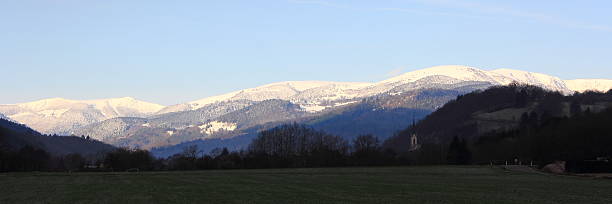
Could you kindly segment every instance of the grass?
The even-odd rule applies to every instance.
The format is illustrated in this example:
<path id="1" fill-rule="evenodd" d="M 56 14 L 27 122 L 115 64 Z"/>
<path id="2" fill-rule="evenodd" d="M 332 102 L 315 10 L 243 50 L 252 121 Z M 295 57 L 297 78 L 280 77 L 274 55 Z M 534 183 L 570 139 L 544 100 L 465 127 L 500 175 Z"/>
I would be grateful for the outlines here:
<path id="1" fill-rule="evenodd" d="M 496 168 L 472 166 L 438 166 L 434 167 L 397 167 L 351 168 L 285 169 L 172 172 L 111 173 L 8 173 L 0 174 L 0 203 L 612 203 L 612 180 L 512 172 Z"/>

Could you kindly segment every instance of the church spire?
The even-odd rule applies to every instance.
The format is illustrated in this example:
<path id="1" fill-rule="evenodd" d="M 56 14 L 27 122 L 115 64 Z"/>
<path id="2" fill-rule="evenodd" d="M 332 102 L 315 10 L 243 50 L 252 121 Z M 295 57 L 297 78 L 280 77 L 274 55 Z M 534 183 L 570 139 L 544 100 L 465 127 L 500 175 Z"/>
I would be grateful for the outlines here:
<path id="1" fill-rule="evenodd" d="M 411 129 L 412 129 L 410 136 L 410 144 L 409 151 L 415 151 L 419 149 L 420 148 L 420 144 L 418 144 L 418 139 L 416 131 L 416 121 L 415 114 L 416 110 L 414 111 L 413 112 L 413 118 L 412 125 Z"/>

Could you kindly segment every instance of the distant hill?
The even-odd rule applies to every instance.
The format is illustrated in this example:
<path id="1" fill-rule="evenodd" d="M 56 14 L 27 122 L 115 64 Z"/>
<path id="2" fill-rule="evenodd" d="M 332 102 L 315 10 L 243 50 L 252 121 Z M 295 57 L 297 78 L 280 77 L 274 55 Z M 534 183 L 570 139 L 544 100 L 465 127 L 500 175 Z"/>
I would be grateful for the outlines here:
<path id="1" fill-rule="evenodd" d="M 109 151 L 115 148 L 110 145 L 94 140 L 73 136 L 47 136 L 39 133 L 24 125 L 18 124 L 4 119 L 0 119 L 0 148 L 8 150 L 16 151 L 25 146 L 30 146 L 44 150 L 54 155 L 63 155 L 73 153 L 78 153 L 86 156 L 90 156 Z"/>
<path id="2" fill-rule="evenodd" d="M 385 145 L 397 151 L 406 151 L 409 144 L 408 138 L 411 133 L 416 132 L 421 143 L 442 144 L 447 144 L 456 136 L 472 141 L 476 140 L 481 136 L 493 132 L 510 131 L 519 127 L 521 123 L 531 118 L 539 124 L 555 118 L 567 118 L 583 112 L 600 112 L 612 107 L 612 90 L 606 93 L 598 92 L 585 92 L 567 96 L 560 93 L 546 90 L 536 86 L 513 84 L 507 86 L 496 86 L 488 89 L 459 96 L 417 123 L 415 127 L 407 128 L 391 139 L 387 141 Z"/>

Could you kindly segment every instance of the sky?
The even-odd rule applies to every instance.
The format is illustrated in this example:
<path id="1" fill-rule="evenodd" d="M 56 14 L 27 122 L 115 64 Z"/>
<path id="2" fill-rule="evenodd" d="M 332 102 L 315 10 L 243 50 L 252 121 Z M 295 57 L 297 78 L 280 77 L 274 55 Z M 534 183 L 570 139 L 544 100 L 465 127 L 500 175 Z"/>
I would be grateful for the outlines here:
<path id="1" fill-rule="evenodd" d="M 304 80 L 375 82 L 406 72 L 438 65 L 466 65 L 485 69 L 508 68 L 550 74 L 564 79 L 587 78 L 612 78 L 612 1 L 575 1 L 541 0 L 537 1 L 407 0 L 257 0 L 183 1 L 69 0 L 1 0 L 0 5 L 0 80 L 0 104 L 21 103 L 45 98 L 92 99 L 122 97 L 127 96 L 164 105 L 176 104 L 274 82 Z"/>

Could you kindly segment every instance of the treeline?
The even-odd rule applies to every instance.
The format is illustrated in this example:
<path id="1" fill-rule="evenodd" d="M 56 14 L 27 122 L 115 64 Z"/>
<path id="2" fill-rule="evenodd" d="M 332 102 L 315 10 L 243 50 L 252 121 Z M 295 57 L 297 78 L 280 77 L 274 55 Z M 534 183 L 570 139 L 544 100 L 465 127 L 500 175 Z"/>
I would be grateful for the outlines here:
<path id="1" fill-rule="evenodd" d="M 30 146 L 25 146 L 16 151 L 12 151 L 5 149 L 0 149 L 0 172 L 19 171 L 78 171 L 83 170 L 88 163 L 88 160 L 79 154 L 75 153 L 61 156 L 54 156 L 45 151 L 45 150 Z"/>
<path id="2" fill-rule="evenodd" d="M 202 152 L 195 146 L 190 146 L 184 149 L 182 153 L 166 158 L 155 158 L 146 150 L 119 148 L 105 154 L 102 158 L 86 159 L 76 153 L 59 157 L 52 156 L 43 150 L 27 147 L 17 152 L 0 152 L 0 161 L 1 171 L 143 171 L 223 169 L 264 168 L 328 167 L 347 166 L 370 166 L 407 164 L 407 160 L 402 160 L 392 151 L 383 149 L 380 140 L 372 135 L 362 135 L 351 141 L 347 141 L 341 137 L 328 134 L 324 132 L 315 130 L 304 125 L 294 123 L 280 126 L 272 129 L 260 132 L 247 149 L 239 151 L 229 151 L 225 148 L 219 148 L 209 152 Z"/>
<path id="3" fill-rule="evenodd" d="M 146 151 L 120 149 L 108 154 L 104 162 L 107 168 L 118 171 L 133 169 L 142 170 L 189 170 L 222 169 L 280 168 L 338 167 L 345 166 L 381 166 L 427 164 L 469 164 L 472 160 L 472 154 L 467 141 L 457 138 L 448 144 L 426 144 L 414 152 L 398 153 L 391 149 L 383 146 L 383 142 L 373 135 L 361 135 L 352 140 L 348 141 L 342 137 L 316 130 L 305 125 L 293 123 L 280 126 L 260 132 L 247 148 L 239 151 L 229 151 L 225 148 L 217 148 L 210 152 L 202 152 L 195 145 L 184 148 L 182 153 L 176 154 L 167 158 L 152 159 Z"/>
<path id="4" fill-rule="evenodd" d="M 384 151 L 378 138 L 372 135 L 362 135 L 350 142 L 345 140 L 341 137 L 328 134 L 321 131 L 317 131 L 306 126 L 294 123 L 280 126 L 272 129 L 260 132 L 247 149 L 239 151 L 229 151 L 225 148 L 219 148 L 207 153 L 199 151 L 195 145 L 187 147 L 180 153 L 167 158 L 155 159 L 146 156 L 148 152 L 140 150 L 128 150 L 122 149 L 108 154 L 105 160 L 108 168 L 115 170 L 126 170 L 136 168 L 140 170 L 188 170 L 221 169 L 268 168 L 324 167 L 353 166 L 398 165 L 402 163 L 393 152 Z M 127 161 L 136 160 L 141 162 L 127 162 Z"/>
<path id="5" fill-rule="evenodd" d="M 260 133 L 258 137 L 251 143 L 247 151 L 247 158 L 252 161 L 252 167 L 259 168 L 311 167 L 338 166 L 349 166 L 356 165 L 360 166 L 389 165 L 397 164 L 394 153 L 390 152 L 384 151 L 378 138 L 372 135 L 362 135 L 357 137 L 352 141 L 347 141 L 341 137 L 329 134 L 298 124 L 291 124 L 277 127 Z"/>

